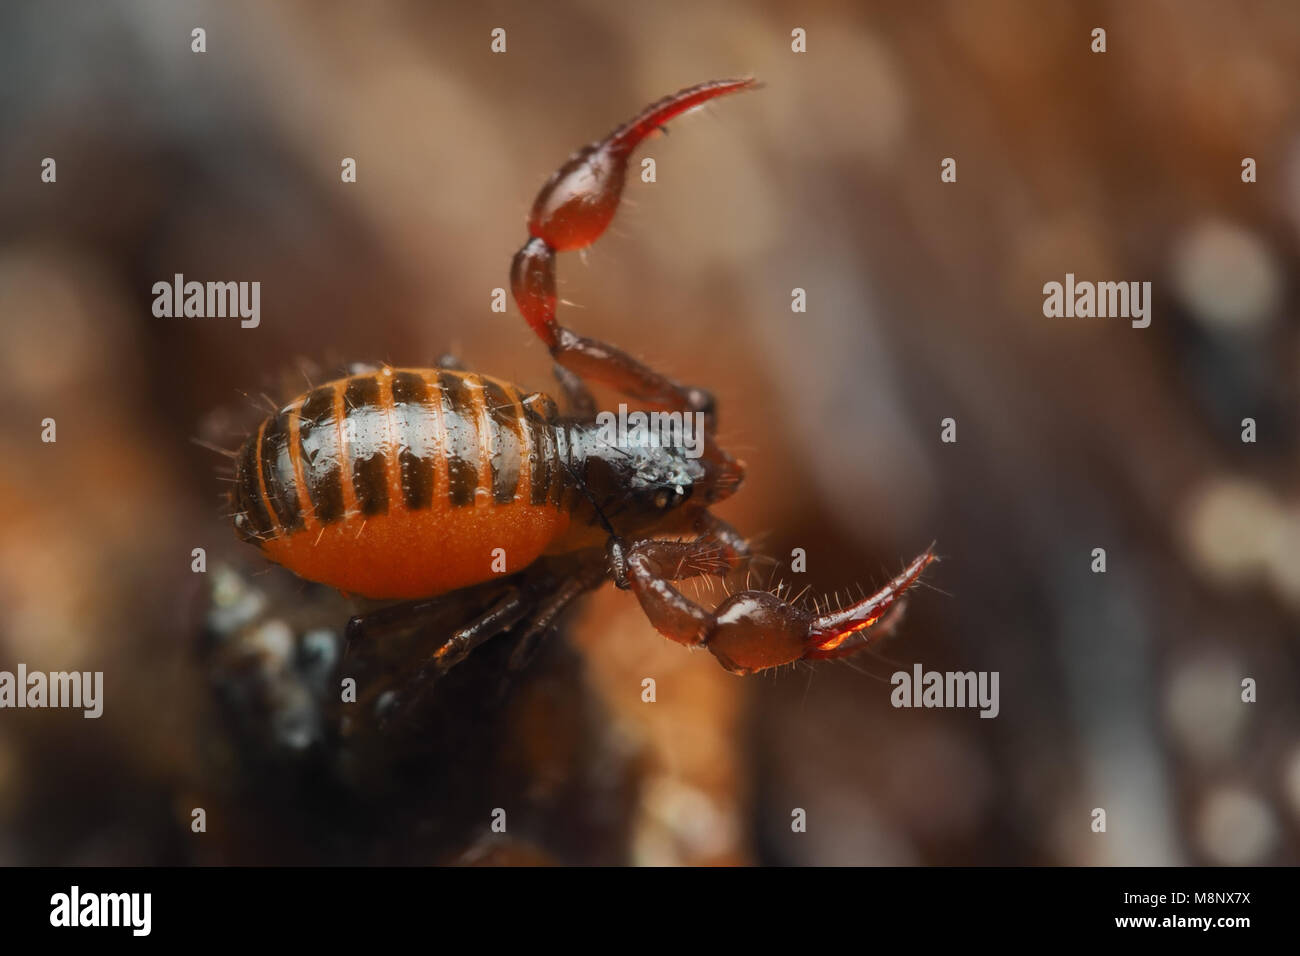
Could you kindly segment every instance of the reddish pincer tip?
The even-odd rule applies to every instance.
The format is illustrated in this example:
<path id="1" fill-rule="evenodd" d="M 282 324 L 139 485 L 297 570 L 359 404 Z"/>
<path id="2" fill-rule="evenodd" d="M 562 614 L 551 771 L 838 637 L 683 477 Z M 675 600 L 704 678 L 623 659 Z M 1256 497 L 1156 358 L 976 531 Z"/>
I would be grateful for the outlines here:
<path id="1" fill-rule="evenodd" d="M 636 117 L 618 128 L 606 140 L 607 147 L 617 153 L 629 153 L 649 134 L 663 127 L 674 118 L 720 96 L 752 89 L 760 88 L 761 84 L 753 77 L 709 81 L 681 90 L 652 104 Z"/>
<path id="2" fill-rule="evenodd" d="M 833 651 L 854 634 L 872 627 L 900 602 L 906 592 L 917 583 L 923 573 L 936 559 L 933 544 L 912 560 L 906 568 L 878 592 L 845 608 L 818 616 L 811 622 L 810 633 L 816 650 L 823 655 Z"/>

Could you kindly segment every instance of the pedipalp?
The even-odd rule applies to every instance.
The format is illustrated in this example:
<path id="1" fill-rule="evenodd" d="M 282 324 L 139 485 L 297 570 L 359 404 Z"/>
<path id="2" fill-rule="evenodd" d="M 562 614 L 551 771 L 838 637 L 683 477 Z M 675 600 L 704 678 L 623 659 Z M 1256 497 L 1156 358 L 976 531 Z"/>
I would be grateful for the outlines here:
<path id="1" fill-rule="evenodd" d="M 556 254 L 588 247 L 605 232 L 619 205 L 631 152 L 650 134 L 675 117 L 718 96 L 753 88 L 758 84 L 750 78 L 701 83 L 660 100 L 611 132 L 605 139 L 579 149 L 551 176 L 536 198 L 528 220 L 529 239 L 514 257 L 511 269 L 511 290 L 523 316 L 549 349 L 556 362 L 580 376 L 609 385 L 638 400 L 670 410 L 713 412 L 713 397 L 705 390 L 683 386 L 656 372 L 615 347 L 571 332 L 556 322 Z"/>
<path id="2" fill-rule="evenodd" d="M 629 546 L 611 546 L 611 576 L 634 592 L 652 625 L 665 637 L 688 646 L 705 646 L 731 673 L 744 674 L 804 659 L 827 659 L 846 656 L 868 648 L 890 633 L 901 616 L 903 594 L 911 588 L 936 557 L 929 548 L 879 591 L 834 612 L 818 613 L 784 600 L 770 591 L 746 590 L 731 595 L 711 612 L 686 597 L 670 581 L 674 578 L 664 571 L 674 563 L 686 562 L 686 547 L 708 548 L 713 546 L 707 537 L 692 543 L 645 540 Z"/>

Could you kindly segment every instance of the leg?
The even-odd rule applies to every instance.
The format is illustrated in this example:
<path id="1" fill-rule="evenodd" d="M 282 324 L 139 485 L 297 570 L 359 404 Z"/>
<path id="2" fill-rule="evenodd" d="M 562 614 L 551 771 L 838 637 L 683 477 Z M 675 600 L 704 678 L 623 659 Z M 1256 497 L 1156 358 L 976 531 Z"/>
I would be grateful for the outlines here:
<path id="1" fill-rule="evenodd" d="M 441 675 L 461 661 L 478 645 L 515 625 L 535 606 L 536 600 L 518 587 L 512 586 L 496 599 L 492 606 L 469 623 L 457 628 L 437 646 L 422 669 L 421 677 Z M 397 632 L 406 631 L 422 626 L 432 627 L 439 616 L 453 609 L 445 596 L 398 603 L 350 619 L 346 629 L 347 647 L 354 648 L 361 642 L 373 643 Z"/>
<path id="2" fill-rule="evenodd" d="M 511 672 L 522 670 L 530 663 L 545 638 L 554 630 L 559 618 L 578 597 L 600 586 L 605 580 L 607 575 L 603 561 L 596 561 L 580 572 L 568 578 L 548 597 L 540 605 L 511 653 L 507 666 Z"/>
<path id="3" fill-rule="evenodd" d="M 596 403 L 593 395 L 577 374 L 557 363 L 554 365 L 553 372 L 564 395 L 569 413 L 579 418 L 594 418 L 596 411 Z"/>
<path id="4" fill-rule="evenodd" d="M 533 606 L 533 601 L 517 589 L 513 588 L 477 619 L 452 633 L 434 652 L 422 672 L 421 677 L 436 677 L 440 676 L 462 661 L 468 654 L 485 641 L 510 629 L 527 615 Z"/>
<path id="5" fill-rule="evenodd" d="M 613 386 L 631 397 L 665 409 L 713 413 L 712 397 L 704 390 L 684 387 L 653 371 L 618 349 L 573 333 L 556 323 L 556 253 L 588 247 L 605 231 L 617 210 L 631 153 L 644 138 L 676 116 L 715 97 L 755 87 L 754 80 L 730 80 L 699 84 L 659 101 L 601 141 L 580 149 L 550 178 L 536 199 L 527 224 L 531 238 L 514 257 L 511 270 L 512 292 L 523 315 L 559 364 L 580 376 Z"/>
<path id="6" fill-rule="evenodd" d="M 372 643 L 418 629 L 432 634 L 451 634 L 438 641 L 414 680 L 424 688 L 456 665 L 487 640 L 515 629 L 523 632 L 507 664 L 512 671 L 522 669 L 563 612 L 580 595 L 601 585 L 608 575 L 604 555 L 598 548 L 552 561 L 539 562 L 510 583 L 474 599 L 477 615 L 468 624 L 460 624 L 466 617 L 461 594 L 403 602 L 351 618 L 346 630 L 349 653 L 362 642 Z"/>
<path id="7" fill-rule="evenodd" d="M 652 625 L 669 639 L 691 646 L 705 645 L 726 669 L 740 675 L 799 660 L 838 657 L 864 649 L 897 624 L 900 599 L 934 559 L 932 550 L 925 551 L 878 593 L 832 613 L 818 614 L 784 601 L 770 592 L 751 590 L 735 593 L 711 613 L 688 599 L 671 584 L 670 563 L 666 561 L 661 542 L 642 541 L 625 550 L 617 544 L 611 546 L 611 573 L 634 592 Z M 881 621 L 883 630 L 868 637 L 864 632 Z"/>
<path id="8" fill-rule="evenodd" d="M 421 621 L 429 619 L 445 608 L 443 597 L 408 601 L 386 606 L 364 614 L 352 616 L 345 628 L 346 647 L 352 648 L 362 643 L 373 643 L 395 632 L 418 625 Z"/>

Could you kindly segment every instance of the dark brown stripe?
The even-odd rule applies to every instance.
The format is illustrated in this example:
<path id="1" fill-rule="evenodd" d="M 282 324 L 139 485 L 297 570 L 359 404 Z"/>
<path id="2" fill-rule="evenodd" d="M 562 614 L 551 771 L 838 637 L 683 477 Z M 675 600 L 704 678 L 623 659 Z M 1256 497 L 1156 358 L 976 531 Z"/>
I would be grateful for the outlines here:
<path id="1" fill-rule="evenodd" d="M 255 433 L 245 444 L 240 453 L 237 468 L 236 505 L 244 520 L 236 523 L 236 529 L 250 538 L 267 538 L 273 534 L 273 526 L 260 491 L 257 460 L 258 450 L 258 437 Z"/>
<path id="2" fill-rule="evenodd" d="M 352 412 L 359 410 L 372 409 L 380 407 L 380 383 L 374 375 L 355 377 L 348 379 L 344 395 L 345 409 L 345 416 L 351 417 Z"/>
<path id="3" fill-rule="evenodd" d="M 311 502 L 306 490 L 307 485 L 300 439 L 301 399 L 290 416 L 287 448 L 293 476 L 293 486 L 296 490 L 296 507 L 304 522 L 312 510 Z"/>
<path id="4" fill-rule="evenodd" d="M 404 503 L 407 508 L 414 510 L 430 508 L 435 486 L 435 456 L 437 449 L 435 431 L 436 414 L 432 407 L 428 384 L 422 376 L 411 372 L 398 372 L 393 377 L 394 425 L 400 449 L 398 455 Z"/>
<path id="5" fill-rule="evenodd" d="M 449 500 L 453 506 L 466 506 L 473 503 L 478 482 L 479 450 L 477 415 L 473 398 L 461 375 L 445 370 L 438 373 L 438 378 L 446 436 L 444 452 L 447 456 L 449 477 Z"/>
<path id="6" fill-rule="evenodd" d="M 593 472 L 596 468 L 594 455 L 589 453 L 583 457 L 579 470 L 580 482 L 569 490 L 568 510 L 576 513 L 580 502 L 584 507 L 584 512 L 587 516 L 587 523 L 594 526 L 600 518 L 592 502 L 599 505 L 601 511 L 608 519 L 610 502 L 607 494 L 602 498 L 601 491 L 608 487 L 605 482 L 593 489 Z M 601 469 L 602 475 L 607 471 Z"/>
<path id="7" fill-rule="evenodd" d="M 358 507 L 364 516 L 387 513 L 388 508 L 387 451 L 389 443 L 386 414 L 382 406 L 379 380 L 372 376 L 353 378 L 349 380 L 344 395 L 345 416 L 347 423 L 346 433 L 350 440 L 348 454 L 352 461 L 352 484 Z"/>
<path id="8" fill-rule="evenodd" d="M 491 446 L 490 467 L 494 500 L 498 505 L 513 502 L 517 493 L 520 475 L 523 437 L 519 411 L 512 397 L 497 382 L 485 381 L 485 402 L 490 424 Z"/>
<path id="9" fill-rule="evenodd" d="M 556 456 L 554 441 L 549 425 L 534 408 L 525 403 L 524 423 L 529 439 L 530 504 L 535 505 L 546 505 L 551 478 L 551 468 Z"/>
<path id="10" fill-rule="evenodd" d="M 334 412 L 335 387 L 331 385 L 314 389 L 304 401 L 300 413 L 300 446 L 307 489 L 317 520 L 327 524 L 340 520 L 344 513 L 343 493 L 339 460 L 341 452 L 338 427 Z"/>
<path id="11" fill-rule="evenodd" d="M 577 484 L 574 476 L 570 472 L 573 456 L 572 451 L 573 432 L 570 428 L 562 435 L 565 440 L 563 448 L 557 439 L 556 452 L 552 461 L 551 472 L 550 500 L 552 505 L 572 513 L 576 498 Z M 559 434 L 558 430 L 553 433 L 554 436 Z"/>
<path id="12" fill-rule="evenodd" d="M 289 452 L 290 412 L 286 411 L 269 420 L 262 431 L 260 452 L 263 484 L 267 498 L 283 531 L 288 534 L 303 528 L 303 520 L 299 509 L 297 489 L 292 461 Z"/>
<path id="13" fill-rule="evenodd" d="M 382 455 L 374 455 L 368 458 L 355 460 L 353 468 L 353 485 L 359 507 L 365 516 L 387 513 L 388 507 L 387 480 L 387 466 L 386 457 Z"/>

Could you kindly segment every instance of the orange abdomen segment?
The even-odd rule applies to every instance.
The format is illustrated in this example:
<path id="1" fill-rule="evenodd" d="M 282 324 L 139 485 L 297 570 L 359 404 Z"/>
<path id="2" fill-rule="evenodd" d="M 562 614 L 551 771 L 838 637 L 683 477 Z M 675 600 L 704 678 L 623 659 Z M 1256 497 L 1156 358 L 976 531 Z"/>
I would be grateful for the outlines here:
<path id="1" fill-rule="evenodd" d="M 490 499 L 465 508 L 436 508 L 344 521 L 316 530 L 305 529 L 287 537 L 268 540 L 263 547 L 267 557 L 309 580 L 327 584 L 345 592 L 373 598 L 415 598 L 433 596 L 484 581 L 503 572 L 493 569 L 495 548 L 505 549 L 497 566 L 512 574 L 535 560 L 551 542 L 568 528 L 569 516 L 555 508 L 531 506 L 526 500 L 495 506 Z"/>
<path id="2" fill-rule="evenodd" d="M 509 383 L 453 370 L 385 369 L 375 374 L 349 377 L 312 390 L 263 423 L 239 453 L 235 495 L 237 531 L 260 545 L 267 557 L 301 576 L 355 594 L 375 598 L 426 598 L 525 568 L 568 530 L 572 510 L 549 397 L 538 394 L 523 396 Z"/>

